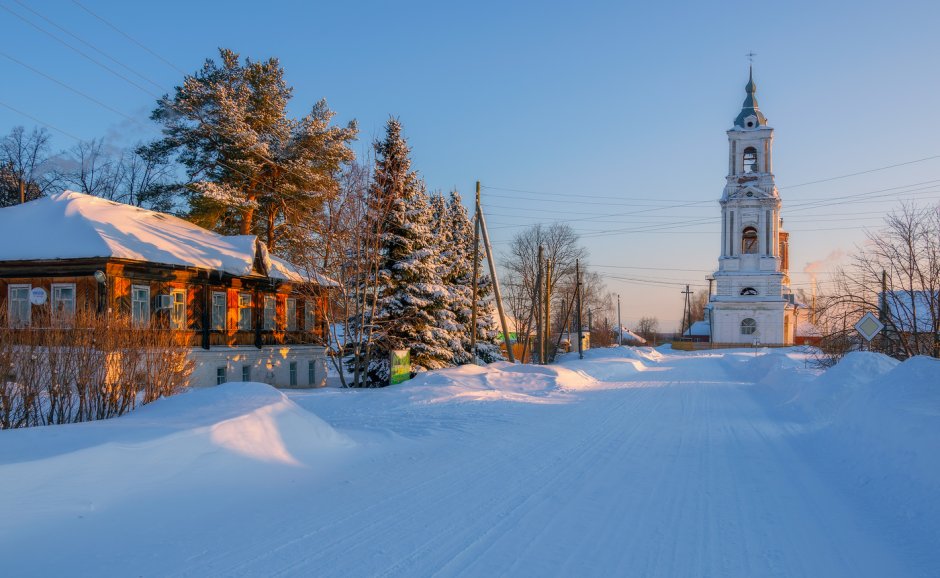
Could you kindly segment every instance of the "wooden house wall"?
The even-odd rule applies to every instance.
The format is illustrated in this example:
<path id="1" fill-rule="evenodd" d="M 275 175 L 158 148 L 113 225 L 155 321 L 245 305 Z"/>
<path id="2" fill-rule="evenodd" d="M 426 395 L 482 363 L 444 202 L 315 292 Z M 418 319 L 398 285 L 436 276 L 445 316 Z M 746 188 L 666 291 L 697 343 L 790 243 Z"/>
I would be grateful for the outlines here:
<path id="1" fill-rule="evenodd" d="M 98 308 L 99 287 L 93 275 L 95 270 L 104 270 L 108 277 L 102 310 L 107 314 L 131 315 L 131 290 L 133 285 L 144 285 L 150 287 L 151 305 L 151 323 L 169 326 L 170 310 L 156 311 L 158 295 L 170 294 L 173 289 L 184 289 L 186 293 L 186 328 L 191 346 L 197 347 L 204 344 L 204 329 L 208 323 L 208 344 L 217 346 L 297 344 L 322 344 L 325 335 L 323 310 L 325 299 L 301 294 L 297 288 L 286 282 L 273 286 L 270 279 L 262 278 L 222 276 L 202 270 L 175 268 L 143 263 L 106 261 L 92 262 L 84 260 L 81 273 L 76 276 L 74 262 L 64 261 L 48 264 L 0 263 L 0 306 L 5 313 L 7 307 L 8 285 L 21 283 L 43 288 L 51 294 L 52 283 L 76 283 L 76 307 Z M 211 330 L 211 296 L 212 292 L 224 292 L 227 298 L 225 330 Z M 238 295 L 244 291 L 252 295 L 252 331 L 238 331 Z M 276 325 L 273 331 L 257 331 L 263 322 L 263 295 L 273 293 L 276 298 Z M 290 296 L 297 299 L 297 331 L 286 331 L 287 300 Z M 312 298 L 318 302 L 316 327 L 305 328 L 304 302 Z"/>

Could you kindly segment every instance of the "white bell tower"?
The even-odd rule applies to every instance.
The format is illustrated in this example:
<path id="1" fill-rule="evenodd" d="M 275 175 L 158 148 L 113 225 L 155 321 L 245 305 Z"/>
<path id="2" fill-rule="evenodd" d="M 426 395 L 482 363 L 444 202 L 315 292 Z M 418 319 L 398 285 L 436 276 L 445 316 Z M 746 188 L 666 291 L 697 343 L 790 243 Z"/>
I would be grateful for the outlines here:
<path id="1" fill-rule="evenodd" d="M 773 130 L 760 110 L 755 96 L 756 88 L 751 70 L 746 88 L 747 96 L 733 126 L 727 133 L 729 141 L 729 162 L 725 188 L 721 198 L 722 230 L 718 271 L 714 274 L 718 287 L 710 299 L 711 340 L 716 343 L 784 345 L 793 343 L 795 334 L 796 306 L 789 287 L 788 264 L 788 234 L 782 230 L 781 201 L 775 184 L 772 163 Z"/>

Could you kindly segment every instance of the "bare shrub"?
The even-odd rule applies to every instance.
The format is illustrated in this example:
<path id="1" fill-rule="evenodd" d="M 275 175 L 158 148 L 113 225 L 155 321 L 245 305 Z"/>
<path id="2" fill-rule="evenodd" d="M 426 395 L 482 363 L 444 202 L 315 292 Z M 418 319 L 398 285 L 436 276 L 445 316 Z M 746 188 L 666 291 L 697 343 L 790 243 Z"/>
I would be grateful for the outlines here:
<path id="1" fill-rule="evenodd" d="M 50 315 L 46 312 L 33 312 L 30 327 L 11 328 L 0 312 L 0 429 L 90 421 L 120 416 L 138 406 L 179 392 L 185 388 L 193 368 L 184 336 L 164 328 L 135 326 L 125 317 L 100 317 L 89 311 L 79 310 L 73 315 Z"/>

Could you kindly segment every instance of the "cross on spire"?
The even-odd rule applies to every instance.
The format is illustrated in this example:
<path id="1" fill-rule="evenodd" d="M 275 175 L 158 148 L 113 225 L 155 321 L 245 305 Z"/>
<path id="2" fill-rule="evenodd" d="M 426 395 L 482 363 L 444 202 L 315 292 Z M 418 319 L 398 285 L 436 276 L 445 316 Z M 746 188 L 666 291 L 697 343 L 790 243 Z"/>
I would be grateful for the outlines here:
<path id="1" fill-rule="evenodd" d="M 746 55 L 749 61 L 749 65 L 753 66 L 753 59 L 757 54 L 752 51 L 749 51 Z"/>

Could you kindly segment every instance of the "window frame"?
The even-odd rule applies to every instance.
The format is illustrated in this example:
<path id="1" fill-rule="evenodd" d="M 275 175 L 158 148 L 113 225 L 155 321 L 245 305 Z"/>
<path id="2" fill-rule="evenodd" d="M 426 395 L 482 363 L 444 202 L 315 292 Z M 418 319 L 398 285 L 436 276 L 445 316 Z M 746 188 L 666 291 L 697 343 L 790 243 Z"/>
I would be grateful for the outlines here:
<path id="1" fill-rule="evenodd" d="M 50 305 L 52 314 L 55 315 L 59 313 L 58 308 L 58 302 L 71 302 L 71 309 L 62 312 L 70 317 L 74 316 L 76 308 L 77 293 L 76 291 L 76 283 L 52 283 L 50 290 Z M 58 294 L 58 292 L 63 289 L 70 289 L 72 293 L 70 300 L 63 300 Z"/>
<path id="2" fill-rule="evenodd" d="M 174 330 L 183 330 L 188 329 L 187 308 L 187 290 L 184 288 L 171 288 L 169 293 L 171 298 L 171 303 L 169 319 L 170 328 Z M 178 295 L 182 298 L 178 301 L 177 299 Z"/>
<path id="3" fill-rule="evenodd" d="M 210 299 L 211 315 L 211 329 L 217 331 L 225 331 L 227 323 L 227 292 L 223 291 L 212 291 Z M 216 309 L 218 304 L 216 299 L 218 296 L 222 296 L 221 305 L 221 312 L 220 319 L 216 314 L 220 312 Z"/>
<path id="4" fill-rule="evenodd" d="M 262 301 L 262 331 L 275 331 L 277 328 L 277 312 L 276 295 L 264 294 Z"/>
<path id="5" fill-rule="evenodd" d="M 8 287 L 7 301 L 8 305 L 8 322 L 10 327 L 29 327 L 31 324 L 31 312 L 32 306 L 30 300 L 30 295 L 33 288 L 31 284 L 10 284 Z M 21 320 L 19 316 L 14 314 L 14 301 L 13 290 L 25 290 L 25 300 L 22 301 L 25 303 L 25 320 Z M 17 303 L 21 302 L 20 298 L 15 300 Z"/>
<path id="6" fill-rule="evenodd" d="M 149 325 L 151 317 L 151 311 L 152 307 L 151 302 L 151 289 L 149 285 L 143 285 L 131 284 L 131 319 L 133 324 L 138 325 Z M 146 301 L 137 300 L 137 290 L 146 292 Z M 143 318 L 139 319 L 137 313 L 138 311 L 137 304 L 143 304 L 141 311 Z"/>
<path id="7" fill-rule="evenodd" d="M 238 325 L 237 329 L 240 331 L 252 331 L 252 316 L 253 306 L 251 293 L 239 292 L 238 295 Z"/>
<path id="8" fill-rule="evenodd" d="M 740 324 L 740 329 L 741 335 L 745 335 L 749 336 L 754 335 L 757 331 L 757 321 L 753 318 L 748 317 L 742 320 Z M 746 325 L 747 322 L 751 322 L 751 323 Z"/>
<path id="9" fill-rule="evenodd" d="M 297 361 L 289 361 L 289 386 L 297 386 L 298 380 Z"/>
<path id="10" fill-rule="evenodd" d="M 227 374 L 227 366 L 216 366 L 216 386 L 221 385 L 227 383 L 228 379 Z"/>
<path id="11" fill-rule="evenodd" d="M 242 381 L 245 382 L 251 382 L 251 365 L 242 365 L 241 371 Z"/>
<path id="12" fill-rule="evenodd" d="M 316 310 L 316 302 L 310 299 L 304 300 L 304 330 L 308 332 L 313 332 L 315 329 L 317 321 Z"/>
<path id="13" fill-rule="evenodd" d="M 297 314 L 297 299 L 292 297 L 286 298 L 285 313 L 286 317 L 285 326 L 286 331 L 298 331 Z"/>

